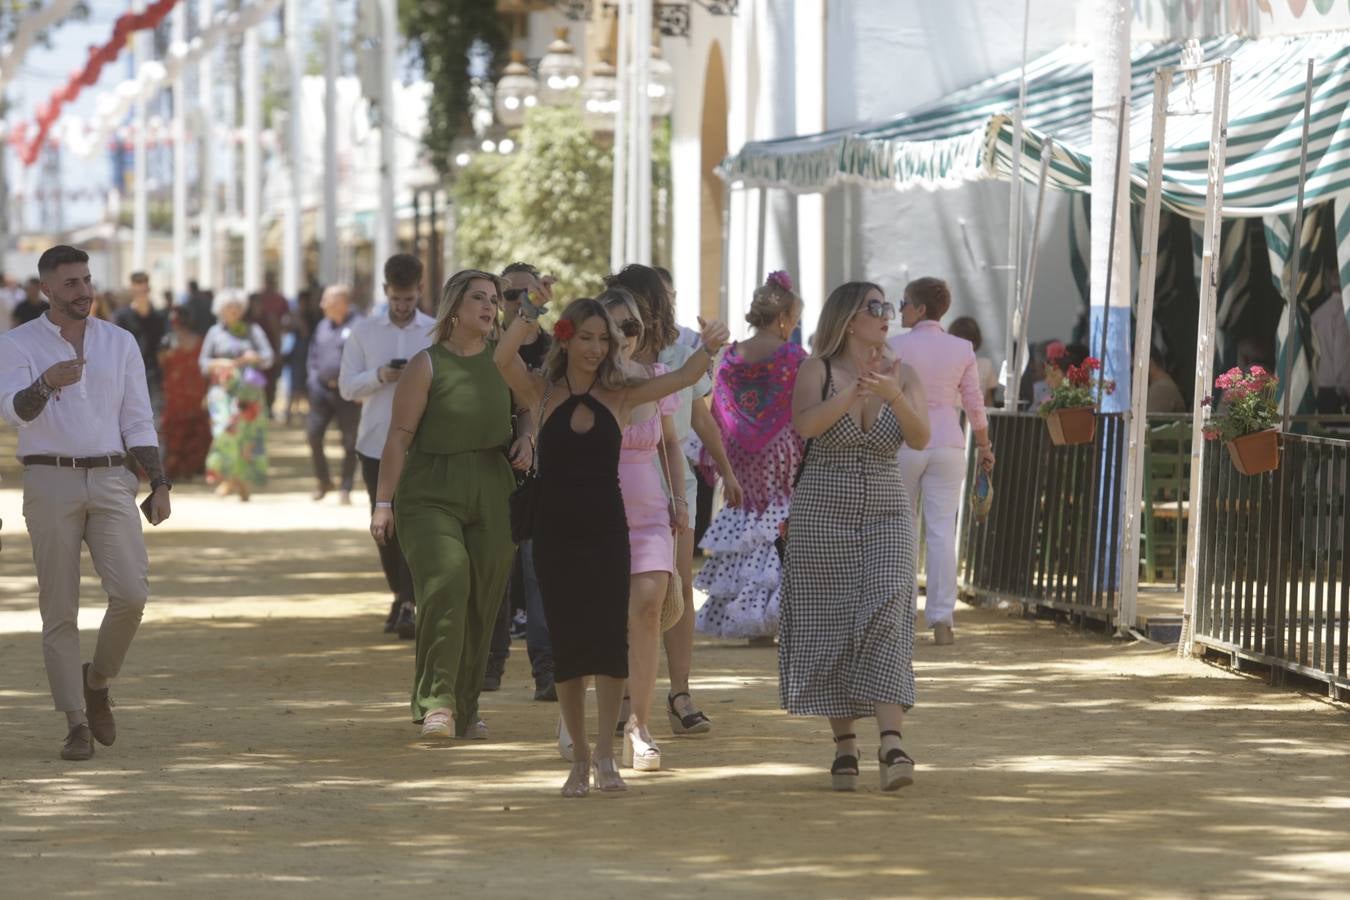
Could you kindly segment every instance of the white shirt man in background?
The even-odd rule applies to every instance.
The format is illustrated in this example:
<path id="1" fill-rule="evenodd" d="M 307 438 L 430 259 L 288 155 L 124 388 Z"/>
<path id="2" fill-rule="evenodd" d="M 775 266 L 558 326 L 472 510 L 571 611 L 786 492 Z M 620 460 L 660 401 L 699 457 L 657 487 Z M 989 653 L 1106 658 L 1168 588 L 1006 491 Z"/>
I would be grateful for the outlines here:
<path id="1" fill-rule="evenodd" d="M 373 512 L 382 453 L 391 422 L 394 393 L 404 367 L 410 358 L 433 343 L 433 318 L 419 311 L 423 273 L 422 263 L 414 256 L 397 253 L 384 264 L 384 291 L 387 302 L 383 313 L 357 321 L 344 347 L 339 374 L 339 393 L 344 399 L 362 403 L 355 447 Z M 385 633 L 397 632 L 403 640 L 415 637 L 415 609 L 411 574 L 395 535 L 378 547 L 382 565 L 394 599 L 385 626 Z"/>
<path id="2" fill-rule="evenodd" d="M 41 287 L 51 306 L 45 313 L 0 337 L 0 416 L 19 430 L 18 455 L 23 465 L 24 513 L 36 568 L 46 671 L 56 709 L 67 716 L 68 733 L 60 755 L 65 760 L 89 760 L 96 741 L 108 747 L 116 738 L 108 683 L 117 676 L 139 625 L 148 596 L 148 560 L 136 499 L 139 480 L 125 464 L 128 453 L 150 477 L 151 495 L 143 510 L 153 526 L 169 518 L 171 482 L 164 476 L 142 358 L 134 337 L 117 326 L 90 316 L 95 296 L 85 251 L 59 245 L 44 252 L 38 264 Z M 91 663 L 81 664 L 78 620 L 81 544 L 86 544 L 109 598 Z"/>

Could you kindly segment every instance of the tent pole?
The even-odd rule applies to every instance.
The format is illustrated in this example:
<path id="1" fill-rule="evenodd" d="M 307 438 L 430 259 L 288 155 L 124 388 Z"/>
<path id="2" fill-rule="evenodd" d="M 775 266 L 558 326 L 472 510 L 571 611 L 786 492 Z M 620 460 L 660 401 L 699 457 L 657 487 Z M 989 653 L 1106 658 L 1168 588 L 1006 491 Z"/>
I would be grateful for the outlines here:
<path id="1" fill-rule="evenodd" d="M 1013 322 L 1017 340 L 1015 372 L 1024 371 L 1028 361 L 1028 346 L 1029 314 L 1038 260 L 1039 239 L 1049 171 L 1054 152 L 1054 137 L 1047 136 L 1042 142 L 1036 204 L 1033 220 L 1028 261 L 1022 294 Z"/>
<path id="2" fill-rule="evenodd" d="M 1146 417 L 1148 367 L 1154 314 L 1163 160 L 1165 144 L 1168 97 L 1175 72 L 1171 67 L 1155 71 L 1151 140 L 1147 186 L 1143 214 L 1138 297 L 1137 301 L 1131 399 L 1126 421 L 1126 430 L 1128 435 L 1123 512 L 1120 602 L 1116 627 L 1118 632 L 1133 626 L 1136 615 L 1139 572 L 1139 551 L 1138 542 L 1140 507 L 1143 490 L 1143 458 L 1147 424 Z M 1198 504 L 1192 502 L 1190 515 L 1195 516 Z"/>
<path id="3" fill-rule="evenodd" d="M 628 140 L 627 136 L 628 82 L 628 46 L 626 36 L 629 12 L 627 2 L 620 1 L 614 14 L 617 19 L 617 63 L 616 96 L 617 100 L 614 125 L 611 221 L 611 241 L 610 272 L 618 273 L 627 260 L 627 208 Z"/>
<path id="4" fill-rule="evenodd" d="M 1219 267 L 1216 260 L 1219 248 L 1227 140 L 1228 105 L 1231 59 L 1218 60 L 1214 67 L 1215 87 L 1207 184 L 1206 209 L 1201 267 L 1199 324 L 1197 336 L 1196 369 L 1192 429 L 1190 486 L 1191 510 L 1189 519 L 1183 618 L 1179 654 L 1185 656 L 1191 655 L 1197 597 L 1203 485 L 1204 431 L 1205 419 L 1199 412 L 1212 384 L 1213 358 L 1213 336 Z"/>
<path id="5" fill-rule="evenodd" d="M 1004 408 L 1016 409 L 1021 371 L 1015 369 L 1013 362 L 1016 354 L 1020 352 L 1016 346 L 1014 330 L 1021 286 L 1022 244 L 1022 227 L 1023 223 L 1021 165 L 1024 119 L 1027 91 L 1027 67 L 1029 44 L 1029 25 L 1031 0 L 1025 0 L 1024 6 L 1022 47 L 1018 102 L 1013 116 L 1013 136 L 1010 164 L 1011 171 L 1009 217 L 1008 277 L 1006 305 L 1008 326 L 1006 335 L 1003 371 Z"/>
<path id="6" fill-rule="evenodd" d="M 1292 339 L 1297 326 L 1296 311 L 1298 300 L 1300 276 L 1302 227 L 1304 218 L 1305 188 L 1307 175 L 1310 114 L 1314 83 L 1314 60 L 1310 58 L 1307 63 L 1299 169 L 1291 252 L 1291 278 L 1285 312 L 1289 316 L 1287 333 L 1291 338 L 1282 366 L 1281 381 L 1283 388 L 1281 431 L 1288 432 L 1290 423 L 1292 388 L 1290 377 L 1293 358 Z"/>
<path id="7" fill-rule="evenodd" d="M 1123 158 L 1126 150 L 1123 145 L 1129 99 L 1127 94 L 1120 98 L 1117 116 L 1116 168 L 1113 190 L 1110 233 L 1109 238 L 1111 251 L 1108 256 L 1105 283 L 1105 296 L 1110 299 L 1117 244 L 1118 210 L 1121 197 L 1121 170 L 1127 168 L 1127 162 Z M 1099 357 L 1102 363 L 1104 372 L 1108 347 L 1108 337 L 1111 306 L 1108 301 L 1103 312 Z M 1105 393 L 1098 391 L 1097 409 L 1100 414 Z"/>
<path id="8" fill-rule="evenodd" d="M 767 187 L 761 187 L 758 191 L 756 269 L 752 276 L 752 283 L 757 286 L 764 275 L 766 240 L 767 212 Z"/>

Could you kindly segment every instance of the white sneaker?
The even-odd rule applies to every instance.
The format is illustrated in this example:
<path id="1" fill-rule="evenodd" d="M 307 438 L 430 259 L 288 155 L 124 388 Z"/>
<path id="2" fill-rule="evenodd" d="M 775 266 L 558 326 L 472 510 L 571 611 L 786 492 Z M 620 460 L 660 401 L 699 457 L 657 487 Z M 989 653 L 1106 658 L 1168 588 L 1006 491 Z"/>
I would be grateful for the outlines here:
<path id="1" fill-rule="evenodd" d="M 453 736 L 453 720 L 449 709 L 437 709 L 425 715 L 421 732 L 422 737 L 448 738 Z"/>

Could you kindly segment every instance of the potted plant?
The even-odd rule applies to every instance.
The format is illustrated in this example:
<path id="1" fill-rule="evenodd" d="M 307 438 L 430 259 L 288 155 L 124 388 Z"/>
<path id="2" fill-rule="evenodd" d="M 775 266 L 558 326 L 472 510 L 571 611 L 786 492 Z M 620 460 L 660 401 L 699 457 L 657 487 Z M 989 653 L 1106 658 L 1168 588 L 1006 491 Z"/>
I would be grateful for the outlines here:
<path id="1" fill-rule="evenodd" d="M 1056 447 L 1089 443 L 1095 438 L 1095 405 L 1099 394 L 1111 394 L 1114 390 L 1114 382 L 1104 380 L 1097 373 L 1101 367 L 1099 359 L 1088 357 L 1079 365 L 1070 365 L 1052 389 L 1049 397 L 1038 410 L 1045 419 L 1051 441 Z"/>
<path id="2" fill-rule="evenodd" d="M 1214 386 L 1222 392 L 1220 404 L 1215 408 L 1213 397 L 1206 397 L 1201 404 L 1212 412 L 1203 432 L 1206 439 L 1224 441 L 1235 468 L 1244 475 L 1256 475 L 1275 470 L 1279 465 L 1279 430 L 1276 425 L 1278 414 L 1275 398 L 1278 378 L 1260 366 L 1253 366 L 1246 370 L 1236 366 L 1216 379 Z"/>

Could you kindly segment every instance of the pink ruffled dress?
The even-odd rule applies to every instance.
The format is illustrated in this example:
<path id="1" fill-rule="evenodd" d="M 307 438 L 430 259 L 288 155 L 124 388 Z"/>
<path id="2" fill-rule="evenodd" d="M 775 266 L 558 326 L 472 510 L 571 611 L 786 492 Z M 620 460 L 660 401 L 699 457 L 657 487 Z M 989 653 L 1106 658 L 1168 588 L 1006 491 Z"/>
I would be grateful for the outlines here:
<path id="1" fill-rule="evenodd" d="M 801 460 L 804 444 L 791 423 L 791 400 L 798 370 L 807 353 L 797 344 L 786 343 L 769 358 L 755 363 L 745 362 L 735 345 L 727 352 L 716 374 L 711 411 L 722 435 L 731 466 L 744 492 L 742 507 L 721 509 L 699 545 L 711 553 L 694 580 L 695 587 L 707 593 L 707 600 L 697 613 L 696 628 L 700 633 L 727 638 L 773 637 L 778 627 L 782 570 L 775 544 L 781 523 L 788 517 L 794 475 Z M 699 462 L 706 479 L 711 480 L 715 472 L 705 451 Z"/>
<path id="2" fill-rule="evenodd" d="M 623 432 L 619 466 L 619 478 L 630 535 L 631 573 L 656 572 L 673 573 L 675 545 L 663 470 L 657 461 L 662 439 L 662 416 L 673 414 L 679 405 L 678 394 L 671 394 L 658 402 L 659 414 L 643 422 L 629 425 Z M 654 364 L 654 375 L 659 376 L 669 370 L 662 364 Z"/>

